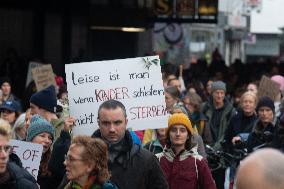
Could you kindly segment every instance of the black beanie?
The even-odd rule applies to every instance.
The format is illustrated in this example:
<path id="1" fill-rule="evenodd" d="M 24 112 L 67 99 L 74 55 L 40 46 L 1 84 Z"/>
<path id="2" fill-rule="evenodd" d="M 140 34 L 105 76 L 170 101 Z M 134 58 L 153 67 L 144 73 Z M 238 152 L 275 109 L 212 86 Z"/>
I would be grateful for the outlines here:
<path id="1" fill-rule="evenodd" d="M 32 95 L 30 99 L 30 103 L 32 103 L 36 105 L 41 108 L 53 113 L 56 113 L 57 104 L 57 100 L 56 96 L 55 87 L 52 85 Z"/>
<path id="2" fill-rule="evenodd" d="M 272 113 L 275 113 L 275 109 L 274 102 L 271 100 L 272 99 L 266 96 L 265 96 L 261 98 L 260 99 L 257 105 L 256 109 L 257 113 L 260 107 L 265 107 L 263 106 L 268 107 L 274 112 Z"/>

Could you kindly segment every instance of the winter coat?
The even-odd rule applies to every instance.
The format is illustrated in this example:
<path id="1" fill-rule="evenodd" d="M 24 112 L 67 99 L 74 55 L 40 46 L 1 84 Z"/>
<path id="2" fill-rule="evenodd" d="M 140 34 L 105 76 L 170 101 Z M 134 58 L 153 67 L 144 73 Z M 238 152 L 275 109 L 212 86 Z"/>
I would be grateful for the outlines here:
<path id="1" fill-rule="evenodd" d="M 209 168 L 205 159 L 197 153 L 196 148 L 192 148 L 192 150 L 188 151 L 186 150 L 182 151 L 179 155 L 175 155 L 172 149 L 165 149 L 163 153 L 157 154 L 157 156 L 160 160 L 160 164 L 166 176 L 170 189 L 216 189 L 215 183 L 212 177 L 211 172 Z"/>
<path id="2" fill-rule="evenodd" d="M 52 153 L 51 157 L 49 161 L 48 167 L 51 172 L 61 181 L 61 180 L 65 174 L 65 167 L 63 163 L 65 160 L 65 156 L 67 153 L 69 149 L 69 147 L 71 143 L 71 137 L 69 133 L 62 130 L 60 134 L 60 136 L 55 142 L 53 145 Z"/>
<path id="3" fill-rule="evenodd" d="M 232 141 L 233 137 L 238 136 L 238 134 L 243 133 L 251 133 L 252 129 L 257 119 L 256 113 L 251 116 L 245 116 L 243 111 L 241 110 L 239 110 L 232 118 L 226 130 L 224 140 L 225 138 L 226 147 L 228 151 L 232 151 L 231 150 L 233 146 Z"/>
<path id="4" fill-rule="evenodd" d="M 197 144 L 197 150 L 200 155 L 205 158 L 207 157 L 205 150 L 204 144 L 202 139 L 200 135 L 198 133 L 194 133 L 192 136 L 192 142 L 195 144 Z M 148 150 L 154 154 L 157 154 L 163 152 L 163 147 L 160 143 L 158 139 L 155 140 L 150 142 L 149 142 L 146 144 L 145 144 L 144 148 Z"/>
<path id="5" fill-rule="evenodd" d="M 60 134 L 64 127 L 64 120 L 62 119 L 52 119 L 50 122 L 53 127 L 54 127 L 55 131 L 55 135 L 54 140 L 55 140 L 60 137 Z"/>
<path id="6" fill-rule="evenodd" d="M 133 143 L 129 131 L 126 131 L 125 135 L 121 142 L 122 146 L 118 154 L 116 154 L 113 162 L 109 161 L 108 166 L 111 173 L 111 178 L 109 179 L 121 189 L 128 189 L 132 188 L 139 189 L 167 189 L 168 187 L 167 183 L 158 161 L 156 157 L 152 153 Z M 98 130 L 91 136 L 101 138 L 100 130 Z M 109 145 L 109 158 L 115 153 L 112 147 Z"/>
<path id="7" fill-rule="evenodd" d="M 11 177 L 8 182 L 0 184 L 0 188 L 7 189 L 38 189 L 38 187 L 36 183 L 36 181 L 32 175 L 25 170 L 26 169 L 21 168 L 13 162 L 8 162 L 7 165 L 7 169 Z"/>
<path id="8" fill-rule="evenodd" d="M 213 104 L 213 100 L 211 96 L 208 101 L 204 104 L 201 110 L 201 111 L 206 118 L 206 122 L 202 136 L 204 143 L 207 144 L 211 145 L 215 150 L 221 150 L 222 148 L 221 143 L 223 142 L 224 138 L 225 132 L 232 117 L 236 112 L 235 108 L 233 106 L 228 100 L 225 96 L 224 102 L 224 106 L 220 109 L 223 109 L 218 111 L 222 111 L 220 117 L 220 121 L 218 125 L 218 130 L 217 135 L 215 139 L 212 133 L 215 128 L 216 130 L 216 127 L 212 126 L 213 122 L 213 118 L 214 112 L 216 110 Z"/>
<path id="9" fill-rule="evenodd" d="M 276 119 L 272 122 L 274 123 L 269 123 L 265 128 L 260 120 L 257 120 L 255 124 L 253 129 L 248 138 L 247 145 L 248 152 L 253 152 L 253 149 L 256 147 L 260 147 L 260 145 L 265 145 L 262 147 L 273 147 L 272 144 L 273 140 L 275 137 L 279 122 L 278 119 Z M 265 131 L 269 131 L 272 135 L 272 141 L 265 141 L 268 139 L 265 139 L 264 134 Z"/>
<path id="10" fill-rule="evenodd" d="M 274 148 L 275 148 L 283 152 L 284 154 L 284 114 L 283 114 L 279 117 L 279 121 L 278 126 L 275 133 L 275 137 L 273 139 L 271 147 Z"/>

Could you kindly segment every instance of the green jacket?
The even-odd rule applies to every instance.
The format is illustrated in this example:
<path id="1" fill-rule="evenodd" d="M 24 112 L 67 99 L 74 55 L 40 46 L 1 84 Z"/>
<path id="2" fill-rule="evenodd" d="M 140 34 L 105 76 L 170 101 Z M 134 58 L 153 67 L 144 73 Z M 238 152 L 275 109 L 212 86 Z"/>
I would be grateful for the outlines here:
<path id="1" fill-rule="evenodd" d="M 213 139 L 211 128 L 211 125 L 213 114 L 215 107 L 214 107 L 212 98 L 211 98 L 206 102 L 204 104 L 201 110 L 201 111 L 204 115 L 206 117 L 206 121 L 203 133 L 202 132 L 202 137 L 205 144 L 209 144 L 211 146 L 216 150 L 221 150 L 221 143 L 224 139 L 225 132 L 233 115 L 237 112 L 236 111 L 232 104 L 228 101 L 226 97 L 225 97 L 224 101 L 224 105 L 221 117 L 217 135 L 216 140 Z"/>
<path id="2" fill-rule="evenodd" d="M 56 139 L 60 137 L 61 130 L 64 128 L 64 120 L 62 119 L 52 119 L 50 122 L 53 126 L 55 130 L 55 136 L 54 141 L 56 141 Z"/>

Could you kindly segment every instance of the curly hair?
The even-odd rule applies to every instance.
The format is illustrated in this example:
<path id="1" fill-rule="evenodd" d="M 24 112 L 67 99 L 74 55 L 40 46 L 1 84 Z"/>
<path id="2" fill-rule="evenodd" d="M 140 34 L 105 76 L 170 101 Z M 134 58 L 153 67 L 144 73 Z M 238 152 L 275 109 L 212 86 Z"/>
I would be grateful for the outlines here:
<path id="1" fill-rule="evenodd" d="M 89 163 L 94 163 L 95 167 L 92 173 L 91 174 L 97 177 L 99 183 L 101 184 L 103 183 L 110 178 L 110 174 L 108 170 L 108 148 L 106 144 L 100 139 L 87 136 L 77 136 L 73 138 L 72 143 L 76 145 L 81 146 L 84 148 L 83 152 L 81 155 L 84 160 L 85 161 Z"/>

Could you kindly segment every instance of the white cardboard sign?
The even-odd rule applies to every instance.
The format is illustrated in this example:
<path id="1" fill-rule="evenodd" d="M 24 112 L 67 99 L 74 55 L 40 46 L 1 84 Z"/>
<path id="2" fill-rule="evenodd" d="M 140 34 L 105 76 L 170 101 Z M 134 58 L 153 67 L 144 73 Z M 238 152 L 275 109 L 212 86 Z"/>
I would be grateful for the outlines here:
<path id="1" fill-rule="evenodd" d="M 72 133 L 75 135 L 80 134 L 91 135 L 97 128 L 97 116 L 99 106 L 105 101 L 112 99 L 118 100 L 124 104 L 126 108 L 128 121 L 128 127 L 134 130 L 141 130 L 149 128 L 162 128 L 167 126 L 167 115 L 165 103 L 164 92 L 162 81 L 161 69 L 158 56 L 152 56 L 150 57 L 145 57 L 92 62 L 85 63 L 69 64 L 65 66 L 70 112 L 70 114 L 76 118 L 76 123 Z"/>
<path id="2" fill-rule="evenodd" d="M 24 168 L 37 180 L 38 173 L 41 159 L 43 148 L 43 146 L 42 145 L 29 142 L 27 142 L 16 140 L 10 140 L 10 144 L 12 147 L 12 152 L 14 153 L 20 158 Z"/>

